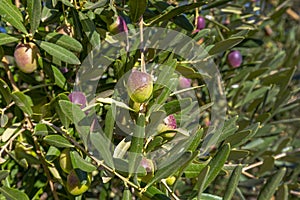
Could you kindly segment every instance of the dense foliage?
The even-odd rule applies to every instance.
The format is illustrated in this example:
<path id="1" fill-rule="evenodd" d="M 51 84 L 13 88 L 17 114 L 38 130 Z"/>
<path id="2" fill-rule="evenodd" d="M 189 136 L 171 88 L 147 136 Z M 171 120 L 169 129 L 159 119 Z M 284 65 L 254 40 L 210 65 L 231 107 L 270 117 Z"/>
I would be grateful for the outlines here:
<path id="1" fill-rule="evenodd" d="M 77 0 L 0 0 L 0 145 L 0 199 L 28 199 L 253 199 L 268 200 L 272 198 L 283 200 L 300 198 L 300 118 L 299 114 L 300 46 L 300 5 L 299 1 L 273 0 L 210 0 L 206 1 L 188 0 L 101 0 L 97 1 Z"/>

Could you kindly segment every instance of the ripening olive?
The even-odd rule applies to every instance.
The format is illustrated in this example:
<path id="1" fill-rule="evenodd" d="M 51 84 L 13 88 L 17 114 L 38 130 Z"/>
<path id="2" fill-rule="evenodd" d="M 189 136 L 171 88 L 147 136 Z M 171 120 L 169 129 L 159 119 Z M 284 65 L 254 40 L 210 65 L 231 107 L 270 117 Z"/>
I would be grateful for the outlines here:
<path id="1" fill-rule="evenodd" d="M 19 43 L 16 47 L 14 53 L 14 57 L 17 65 L 20 70 L 25 73 L 31 73 L 36 70 L 37 66 L 37 61 L 39 53 L 39 49 L 38 48 L 33 42 L 28 42 L 30 43 L 22 44 L 24 43 Z"/>

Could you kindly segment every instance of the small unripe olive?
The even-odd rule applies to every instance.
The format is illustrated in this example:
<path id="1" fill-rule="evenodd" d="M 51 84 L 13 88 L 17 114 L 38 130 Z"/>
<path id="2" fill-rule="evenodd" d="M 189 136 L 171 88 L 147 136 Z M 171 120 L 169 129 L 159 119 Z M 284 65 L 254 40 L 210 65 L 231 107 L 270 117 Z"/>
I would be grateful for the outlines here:
<path id="1" fill-rule="evenodd" d="M 36 70 L 38 61 L 37 63 L 39 53 L 39 49 L 38 48 L 34 43 L 30 42 L 29 43 L 23 44 L 24 43 L 19 43 L 16 47 L 14 53 L 14 57 L 17 65 L 20 70 L 25 73 L 31 73 Z"/>
<path id="2" fill-rule="evenodd" d="M 167 178 L 166 179 L 166 183 L 170 186 L 171 186 L 175 183 L 176 179 L 176 177 L 175 176 L 171 176 Z"/>
<path id="3" fill-rule="evenodd" d="M 133 70 L 130 75 L 127 82 L 127 88 L 130 98 L 134 101 L 138 103 L 142 103 L 149 99 L 152 94 L 153 88 L 153 83 L 151 75 L 147 73 L 138 71 L 137 70 Z"/>
<path id="4" fill-rule="evenodd" d="M 240 51 L 234 50 L 235 51 L 231 51 L 228 55 L 227 59 L 228 63 L 231 67 L 235 68 L 239 67 L 242 63 L 243 59 L 241 54 Z"/>
<path id="5" fill-rule="evenodd" d="M 91 183 L 91 175 L 79 169 L 73 169 L 72 172 L 71 170 L 69 175 L 68 173 L 66 187 L 69 193 L 75 196 L 79 195 L 87 191 L 88 190 Z"/>
<path id="6" fill-rule="evenodd" d="M 60 166 L 64 172 L 69 173 L 72 169 L 72 165 L 70 155 L 70 149 L 67 148 L 63 150 L 60 156 L 59 160 Z"/>

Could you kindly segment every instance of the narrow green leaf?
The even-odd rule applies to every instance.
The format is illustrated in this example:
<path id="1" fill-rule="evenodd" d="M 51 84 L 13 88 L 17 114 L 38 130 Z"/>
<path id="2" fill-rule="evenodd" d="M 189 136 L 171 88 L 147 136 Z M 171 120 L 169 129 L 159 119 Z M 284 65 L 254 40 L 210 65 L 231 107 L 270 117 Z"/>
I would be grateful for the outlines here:
<path id="1" fill-rule="evenodd" d="M 75 39 L 67 35 L 60 34 L 55 32 L 53 32 L 46 35 L 45 40 L 49 42 L 54 43 L 71 51 L 77 52 L 81 52 L 83 48 L 81 43 L 79 42 Z"/>
<path id="2" fill-rule="evenodd" d="M 54 130 L 53 130 L 48 126 L 45 124 L 40 123 L 38 124 L 34 127 L 34 135 L 41 136 L 46 136 L 51 133 L 54 133 Z"/>
<path id="3" fill-rule="evenodd" d="M 181 111 L 182 108 L 186 108 L 187 106 L 191 104 L 191 98 L 183 98 L 185 99 L 175 100 L 171 101 L 164 104 L 163 107 L 163 108 L 166 112 L 166 114 L 167 116 L 174 113 Z"/>
<path id="4" fill-rule="evenodd" d="M 193 152 L 196 151 L 200 143 L 204 132 L 203 128 L 200 128 L 200 130 L 199 128 L 195 134 L 195 136 L 193 136 L 194 138 L 188 149 L 188 150 Z"/>
<path id="5" fill-rule="evenodd" d="M 1 95 L 4 99 L 5 100 L 7 105 L 11 102 L 12 98 L 11 95 L 11 91 L 9 87 L 6 83 L 5 81 L 0 78 L 0 91 Z"/>
<path id="6" fill-rule="evenodd" d="M 250 152 L 246 150 L 231 150 L 230 154 L 228 158 L 228 160 L 238 160 L 244 158 L 249 155 Z"/>
<path id="7" fill-rule="evenodd" d="M 85 33 L 89 41 L 92 45 L 95 48 L 99 49 L 101 45 L 100 34 L 97 32 L 96 27 L 93 21 L 87 17 L 84 13 L 80 12 L 79 11 L 79 16 L 80 22 L 82 26 L 83 30 Z"/>
<path id="8" fill-rule="evenodd" d="M 108 0 L 98 0 L 98 1 L 94 3 L 92 2 L 86 2 L 84 5 L 84 9 L 87 10 L 93 10 L 99 8 L 104 7 Z"/>
<path id="9" fill-rule="evenodd" d="M 267 182 L 263 187 L 260 192 L 259 197 L 258 195 L 258 200 L 270 200 L 278 187 L 284 176 L 286 172 L 286 168 L 281 168 L 281 169 L 277 171 L 277 173 L 270 177 Z"/>
<path id="10" fill-rule="evenodd" d="M 248 127 L 248 128 L 236 133 L 237 134 L 232 135 L 225 140 L 225 143 L 230 143 L 231 145 L 231 146 L 235 147 L 245 143 L 246 142 L 254 136 L 258 130 L 260 125 L 260 123 L 256 123 L 252 125 Z"/>
<path id="11" fill-rule="evenodd" d="M 0 14 L 3 20 L 7 21 L 9 23 L 17 29 L 26 34 L 28 34 L 28 33 L 25 27 L 22 22 L 23 22 L 23 18 L 21 13 L 16 6 L 11 3 L 11 1 L 3 0 L 1 1 L 0 2 Z"/>
<path id="12" fill-rule="evenodd" d="M 228 137 L 234 134 L 238 129 L 238 127 L 236 123 L 237 123 L 238 116 L 235 116 L 226 121 L 225 122 L 222 132 L 222 133 L 219 138 L 218 140 L 221 141 L 225 140 Z"/>
<path id="13" fill-rule="evenodd" d="M 174 17 L 185 12 L 186 11 L 205 5 L 205 2 L 200 2 L 196 3 L 193 3 L 177 7 L 166 12 L 162 14 L 157 17 L 154 17 L 154 19 L 150 19 L 150 22 L 148 22 L 149 27 L 150 26 L 158 23 L 162 21 L 166 21 L 169 20 Z"/>
<path id="14" fill-rule="evenodd" d="M 78 168 L 86 172 L 92 172 L 96 170 L 97 168 L 92 164 L 88 162 L 81 157 L 77 151 L 70 151 L 70 156 L 72 164 L 72 165 L 74 168 Z"/>
<path id="15" fill-rule="evenodd" d="M 0 127 L 5 127 L 7 125 L 8 121 L 8 116 L 2 112 L 1 116 L 0 117 Z"/>
<path id="16" fill-rule="evenodd" d="M 149 152 L 153 151 L 155 148 L 160 147 L 163 143 L 163 139 L 164 141 L 163 137 L 159 136 L 156 136 L 152 141 L 148 143 L 146 151 Z"/>
<path id="17" fill-rule="evenodd" d="M 28 0 L 27 3 L 28 10 L 30 22 L 31 30 L 31 34 L 32 32 L 33 36 L 39 26 L 41 18 L 41 1 L 39 0 Z"/>
<path id="18" fill-rule="evenodd" d="M 105 118 L 105 126 L 104 131 L 107 137 L 107 138 L 111 139 L 113 134 L 114 127 L 115 121 L 115 119 L 113 115 L 113 109 L 116 109 L 114 102 L 108 110 Z"/>
<path id="19" fill-rule="evenodd" d="M 272 170 L 274 166 L 275 162 L 275 158 L 272 156 L 264 156 L 263 159 L 263 163 L 260 167 L 258 173 L 259 174 L 261 175 L 262 174 L 266 172 L 268 172 Z"/>
<path id="20" fill-rule="evenodd" d="M 30 116 L 34 113 L 33 112 L 31 106 L 33 106 L 31 98 L 23 93 L 19 91 L 16 91 L 11 94 L 13 101 L 15 101 L 16 105 L 24 112 Z"/>
<path id="21" fill-rule="evenodd" d="M 0 173 L 0 181 L 4 180 L 9 174 L 9 171 L 7 170 L 1 170 Z"/>
<path id="22" fill-rule="evenodd" d="M 122 200 L 132 200 L 132 196 L 131 192 L 128 187 L 126 187 L 123 193 Z"/>
<path id="23" fill-rule="evenodd" d="M 55 84 L 58 86 L 63 89 L 66 89 L 66 79 L 60 70 L 56 67 L 52 65 L 51 65 L 54 76 Z"/>
<path id="24" fill-rule="evenodd" d="M 222 197 L 206 193 L 202 193 L 201 196 L 201 200 L 222 200 Z M 195 198 L 194 198 L 193 200 L 199 200 Z"/>
<path id="25" fill-rule="evenodd" d="M 213 8 L 223 5 L 230 1 L 231 0 L 221 0 L 217 1 L 213 1 L 212 3 L 206 4 L 208 5 L 204 7 L 203 10 L 207 10 Z"/>
<path id="26" fill-rule="evenodd" d="M 2 45 L 10 43 L 19 41 L 19 39 L 15 37 L 9 35 L 5 33 L 0 33 L 0 45 Z"/>
<path id="27" fill-rule="evenodd" d="M 0 193 L 6 197 L 6 199 L 13 200 L 29 200 L 28 196 L 23 192 L 17 189 L 6 187 L 8 186 L 4 186 L 0 187 Z"/>
<path id="28" fill-rule="evenodd" d="M 45 156 L 45 160 L 50 163 L 51 162 L 52 162 L 57 158 L 59 157 L 61 152 L 60 151 L 59 149 L 54 146 L 50 146 L 50 147 L 47 152 Z"/>
<path id="29" fill-rule="evenodd" d="M 68 101 L 69 99 L 67 95 L 62 93 L 58 95 L 58 96 L 51 100 L 50 104 L 50 108 L 54 110 L 57 114 L 64 127 L 67 128 L 69 127 L 70 121 L 68 117 L 63 111 L 64 109 L 61 108 L 59 104 L 60 99 L 61 100 L 65 100 Z"/>
<path id="30" fill-rule="evenodd" d="M 283 184 L 278 188 L 278 189 L 276 193 L 276 195 L 275 199 L 286 200 L 290 199 L 289 198 L 289 189 L 287 183 Z"/>
<path id="31" fill-rule="evenodd" d="M 77 65 L 81 63 L 80 61 L 73 53 L 66 49 L 62 47 L 52 43 L 43 41 L 37 41 L 37 44 L 48 53 L 54 57 L 64 62 L 71 64 L 77 64 Z"/>
<path id="32" fill-rule="evenodd" d="M 209 78 L 209 76 L 205 74 L 200 74 L 200 73 L 195 71 L 193 68 L 184 66 L 182 65 L 178 65 L 177 63 L 176 70 L 176 71 L 180 73 L 183 76 L 187 78 L 188 78 L 192 79 L 197 78 L 201 80 L 203 80 L 203 78 L 204 76 L 208 78 Z"/>
<path id="33" fill-rule="evenodd" d="M 156 182 L 162 179 L 163 178 L 167 178 L 167 177 L 172 175 L 173 174 L 188 161 L 189 161 L 192 155 L 192 153 L 190 152 L 186 152 L 183 154 L 177 159 L 173 162 L 171 164 L 170 162 L 168 166 L 157 170 L 155 173 L 154 177 L 149 181 L 146 187 L 147 188 Z"/>
<path id="34" fill-rule="evenodd" d="M 217 176 L 221 170 L 227 159 L 229 155 L 230 151 L 230 144 L 228 143 L 224 145 L 221 148 L 208 164 L 210 166 L 210 170 L 208 175 L 207 180 L 205 183 L 203 190 L 205 190 L 209 185 Z"/>
<path id="35" fill-rule="evenodd" d="M 210 49 L 209 54 L 212 55 L 219 53 L 220 53 L 229 49 L 233 47 L 238 44 L 244 40 L 244 37 L 238 36 L 240 37 L 233 37 L 222 41 L 217 43 L 213 46 L 214 47 Z"/>
<path id="36" fill-rule="evenodd" d="M 148 187 L 146 191 L 141 195 L 144 196 L 145 196 L 152 200 L 171 200 L 168 196 L 164 195 L 166 194 L 164 193 L 158 189 L 156 188 L 158 187 L 152 186 L 150 187 Z"/>
<path id="37" fill-rule="evenodd" d="M 198 180 L 195 185 L 193 189 L 193 191 L 196 191 L 197 197 L 197 199 L 201 199 L 202 193 L 204 190 L 204 186 L 206 181 L 207 181 L 210 170 L 210 166 L 206 166 L 201 172 L 198 176 Z"/>
<path id="38" fill-rule="evenodd" d="M 41 16 L 41 21 L 43 22 L 47 22 L 45 21 L 49 20 L 55 16 L 59 13 L 59 10 L 58 9 L 54 9 L 55 6 L 52 5 L 50 1 L 46 1 L 44 7 L 43 5 Z M 55 0 L 52 0 L 52 4 L 54 1 Z"/>
<path id="39" fill-rule="evenodd" d="M 130 17 L 133 23 L 138 22 L 141 17 L 144 13 L 147 7 L 148 0 L 129 0 Z"/>
<path id="40" fill-rule="evenodd" d="M 48 136 L 44 137 L 44 141 L 50 145 L 54 145 L 53 146 L 61 148 L 66 147 L 74 147 L 67 139 L 60 135 L 46 135 Z"/>
<path id="41" fill-rule="evenodd" d="M 70 7 L 74 7 L 74 5 L 68 0 L 60 0 L 63 4 Z"/>
<path id="42" fill-rule="evenodd" d="M 16 123 L 11 126 L 5 129 L 6 130 L 2 133 L 1 137 L 1 141 L 3 142 L 7 142 L 15 133 L 17 133 L 18 130 L 20 130 L 20 125 L 22 124 L 18 123 Z"/>
<path id="43" fill-rule="evenodd" d="M 226 26 L 216 20 L 208 18 L 206 18 L 206 20 L 221 28 L 222 29 L 224 29 L 226 31 L 230 31 L 230 29 Z"/>
<path id="44" fill-rule="evenodd" d="M 110 145 L 111 143 L 110 139 L 109 141 L 108 139 L 103 132 L 99 131 L 97 132 L 92 132 L 90 135 L 90 140 L 91 142 L 98 152 L 98 153 L 108 166 L 114 169 L 113 155 L 112 154 Z"/>
<path id="45" fill-rule="evenodd" d="M 224 200 L 231 200 L 238 185 L 241 173 L 242 173 L 243 166 L 242 165 L 238 165 L 233 171 L 227 184 L 227 185 L 224 196 Z"/>
<path id="46" fill-rule="evenodd" d="M 188 31 L 193 31 L 194 27 L 193 25 L 188 19 L 185 15 L 181 14 L 182 15 L 176 16 L 173 18 L 173 22 L 180 27 Z"/>
<path id="47" fill-rule="evenodd" d="M 186 168 L 184 172 L 185 176 L 185 177 L 190 178 L 194 178 L 199 176 L 200 172 L 202 172 L 202 171 L 207 165 L 209 161 L 209 159 L 207 162 L 201 163 L 192 163 Z"/>
<path id="48" fill-rule="evenodd" d="M 91 122 L 87 119 L 85 114 L 80 108 L 78 105 L 72 103 L 72 102 L 64 100 L 59 100 L 59 105 L 61 110 L 64 114 L 64 115 L 68 117 L 70 121 L 74 123 L 77 131 L 78 131 L 83 141 L 84 145 L 87 145 L 88 135 L 90 131 Z"/>
<path id="49" fill-rule="evenodd" d="M 145 132 L 145 115 L 142 113 L 140 113 L 137 120 L 136 126 L 131 139 L 130 153 L 129 156 L 129 174 L 131 175 L 136 172 L 136 170 L 139 164 L 141 156 L 142 156 L 142 152 L 144 144 Z"/>

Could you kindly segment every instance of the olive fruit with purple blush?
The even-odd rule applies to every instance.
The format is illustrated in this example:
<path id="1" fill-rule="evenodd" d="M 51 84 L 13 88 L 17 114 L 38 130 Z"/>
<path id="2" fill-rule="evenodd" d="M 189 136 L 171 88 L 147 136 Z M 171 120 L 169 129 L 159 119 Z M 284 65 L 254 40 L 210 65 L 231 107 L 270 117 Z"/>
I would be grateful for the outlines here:
<path id="1" fill-rule="evenodd" d="M 146 176 L 142 177 L 142 181 L 144 182 L 148 182 L 154 175 L 154 165 L 152 161 L 153 160 L 148 159 L 144 157 L 143 157 L 140 163 L 140 167 L 141 166 L 145 169 L 147 173 Z"/>
<path id="2" fill-rule="evenodd" d="M 168 115 L 163 121 L 164 123 L 158 125 L 157 130 L 158 134 L 162 134 L 160 135 L 165 139 L 169 140 L 173 138 L 175 136 L 176 132 L 177 131 L 172 131 L 175 130 L 177 127 L 177 123 L 175 118 L 174 115 Z"/>
<path id="3" fill-rule="evenodd" d="M 153 83 L 151 75 L 147 73 L 138 71 L 139 70 L 132 70 L 131 74 L 129 76 L 127 83 L 127 90 L 130 97 L 133 101 L 139 103 L 143 103 L 148 100 L 151 96 L 153 91 Z"/>
<path id="4" fill-rule="evenodd" d="M 67 180 L 66 187 L 69 193 L 75 196 L 79 195 L 87 191 L 88 190 L 91 183 L 91 174 L 89 174 L 86 172 L 79 169 L 74 169 L 72 170 L 71 170 L 67 177 Z"/>
<path id="5" fill-rule="evenodd" d="M 184 77 L 182 76 L 180 76 L 179 79 L 179 88 L 183 89 L 188 88 L 192 85 L 191 84 L 192 80 Z"/>
<path id="6" fill-rule="evenodd" d="M 234 68 L 236 68 L 240 66 L 241 66 L 243 59 L 241 54 L 240 51 L 236 50 L 234 50 L 230 52 L 227 57 L 227 61 L 230 66 Z"/>
<path id="7" fill-rule="evenodd" d="M 123 32 L 128 32 L 128 28 L 126 22 L 123 17 L 119 16 L 118 16 L 116 20 L 117 21 L 115 21 L 111 24 L 108 26 L 108 30 L 111 32 L 109 33 L 116 34 Z"/>
<path id="8" fill-rule="evenodd" d="M 36 70 L 38 63 L 39 50 L 37 46 L 32 42 L 30 42 L 23 44 L 24 43 L 19 43 L 16 47 L 14 53 L 14 58 L 17 65 L 20 70 L 25 73 L 31 73 Z"/>
<path id="9" fill-rule="evenodd" d="M 196 30 L 200 31 L 200 30 L 204 29 L 206 25 L 205 18 L 201 16 L 198 16 L 197 19 L 197 26 Z"/>
<path id="10" fill-rule="evenodd" d="M 82 92 L 76 91 L 73 92 L 68 95 L 68 96 L 71 102 L 77 104 L 79 104 L 81 109 L 83 109 L 86 105 L 87 100 L 85 95 Z"/>

